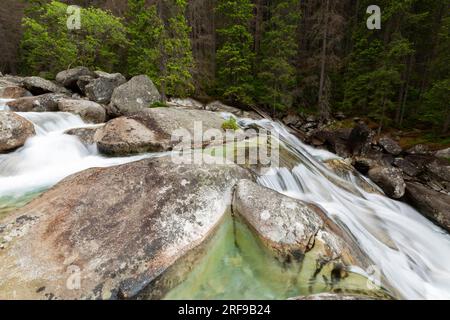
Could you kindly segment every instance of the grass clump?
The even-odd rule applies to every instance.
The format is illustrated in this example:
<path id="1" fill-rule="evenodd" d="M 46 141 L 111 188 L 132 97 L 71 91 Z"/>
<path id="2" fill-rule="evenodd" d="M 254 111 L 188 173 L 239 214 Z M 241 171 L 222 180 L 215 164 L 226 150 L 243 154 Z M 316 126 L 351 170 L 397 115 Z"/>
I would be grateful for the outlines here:
<path id="1" fill-rule="evenodd" d="M 238 127 L 237 121 L 234 117 L 230 117 L 230 118 L 222 123 L 222 129 L 225 130 L 233 130 L 235 131 L 239 129 L 239 125 Z"/>
<path id="2" fill-rule="evenodd" d="M 165 103 L 160 101 L 157 101 L 153 103 L 150 106 L 150 108 L 158 108 L 163 107 L 167 107 L 169 106 Z"/>

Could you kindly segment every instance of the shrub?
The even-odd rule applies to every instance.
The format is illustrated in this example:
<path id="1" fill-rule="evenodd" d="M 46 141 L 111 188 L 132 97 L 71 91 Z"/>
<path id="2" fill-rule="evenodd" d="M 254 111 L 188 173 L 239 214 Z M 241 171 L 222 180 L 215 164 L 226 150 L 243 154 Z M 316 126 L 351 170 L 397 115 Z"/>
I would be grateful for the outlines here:
<path id="1" fill-rule="evenodd" d="M 126 31 L 121 19 L 113 16 L 110 12 L 95 8 L 81 8 L 81 28 L 77 30 L 68 30 L 67 25 L 67 5 L 57 1 L 52 1 L 44 5 L 31 7 L 27 12 L 28 16 L 23 19 L 24 32 L 20 47 L 23 72 L 29 74 L 41 74 L 48 78 L 52 78 L 60 71 L 76 65 L 82 65 L 92 69 L 99 69 L 109 72 L 117 71 L 121 66 L 120 62 L 121 54 L 127 44 Z"/>
<path id="2" fill-rule="evenodd" d="M 237 123 L 237 121 L 234 117 L 230 117 L 229 119 L 223 122 L 222 127 L 223 130 L 234 130 L 234 131 L 239 129 L 239 127 Z"/>

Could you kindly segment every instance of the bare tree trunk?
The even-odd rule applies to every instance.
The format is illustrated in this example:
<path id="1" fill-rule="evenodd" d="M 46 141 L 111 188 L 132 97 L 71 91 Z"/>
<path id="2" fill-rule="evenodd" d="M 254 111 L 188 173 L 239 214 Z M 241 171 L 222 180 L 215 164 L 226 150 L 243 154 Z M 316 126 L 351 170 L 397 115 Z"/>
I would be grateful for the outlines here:
<path id="1" fill-rule="evenodd" d="M 449 130 L 450 124 L 450 108 L 447 109 L 447 114 L 446 119 L 443 125 L 442 132 L 442 134 L 446 134 Z"/>
<path id="2" fill-rule="evenodd" d="M 328 13 L 329 13 L 329 0 L 325 0 L 326 2 L 326 8 L 324 12 L 324 20 L 325 24 L 324 28 L 322 44 L 321 63 L 321 69 L 318 100 L 320 117 L 323 119 L 329 119 L 330 115 L 329 114 L 329 110 L 328 105 L 326 101 L 324 101 L 324 95 L 326 70 L 327 42 L 328 33 L 329 19 Z"/>
<path id="3" fill-rule="evenodd" d="M 383 96 L 382 108 L 382 112 L 379 124 L 378 131 L 378 136 L 382 135 L 381 134 L 382 128 L 383 128 L 385 113 L 386 102 L 386 98 L 384 97 Z"/>

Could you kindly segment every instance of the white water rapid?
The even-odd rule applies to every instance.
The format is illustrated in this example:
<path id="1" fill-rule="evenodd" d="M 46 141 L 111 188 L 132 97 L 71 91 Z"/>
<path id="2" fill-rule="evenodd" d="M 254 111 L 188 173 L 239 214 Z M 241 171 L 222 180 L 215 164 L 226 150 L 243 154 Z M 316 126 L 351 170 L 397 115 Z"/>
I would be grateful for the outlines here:
<path id="1" fill-rule="evenodd" d="M 10 153 L 0 155 L 0 197 L 14 197 L 18 198 L 26 194 L 38 191 L 49 187 L 71 174 L 93 167 L 105 167 L 138 160 L 152 155 L 150 154 L 120 158 L 108 158 L 100 155 L 95 145 L 89 146 L 84 145 L 77 137 L 65 134 L 64 131 L 73 128 L 93 126 L 83 122 L 80 117 L 70 113 L 56 112 L 23 112 L 18 114 L 32 122 L 35 127 L 36 135 L 26 141 L 24 146 Z M 10 100 L 0 100 L 0 110 L 8 109 L 5 103 Z"/>
<path id="2" fill-rule="evenodd" d="M 333 154 L 307 146 L 287 131 L 284 125 L 267 120 L 255 122 L 266 129 L 277 132 L 283 145 L 298 158 L 299 162 L 292 170 L 285 168 L 276 168 L 267 174 L 258 178 L 260 184 L 292 197 L 315 204 L 323 208 L 327 215 L 344 228 L 357 240 L 361 248 L 375 262 L 375 267 L 367 271 L 368 275 L 379 270 L 399 298 L 410 299 L 450 299 L 450 235 L 424 217 L 409 205 L 384 196 L 366 192 L 353 183 L 354 179 L 351 175 L 344 181 L 321 163 L 324 159 L 337 158 Z M 339 180 L 343 183 L 350 182 L 358 192 L 351 192 L 327 179 L 332 175 L 334 181 Z M 243 125 L 249 121 L 241 121 Z"/>
<path id="3" fill-rule="evenodd" d="M 401 202 L 392 200 L 387 197 L 365 192 L 354 183 L 355 177 L 340 178 L 323 165 L 322 161 L 338 157 L 328 152 L 314 149 L 305 145 L 294 136 L 281 124 L 267 120 L 253 121 L 242 119 L 238 123 L 245 125 L 252 123 L 278 133 L 283 144 L 299 161 L 292 170 L 285 168 L 275 168 L 267 174 L 258 178 L 259 183 L 286 195 L 316 204 L 324 209 L 329 216 L 352 235 L 381 272 L 388 286 L 398 298 L 413 299 L 450 299 L 450 236 L 411 207 Z M 86 146 L 76 137 L 67 135 L 63 132 L 69 128 L 90 126 L 73 114 L 48 112 L 40 113 L 19 113 L 34 124 L 37 134 L 26 142 L 24 146 L 8 154 L 0 154 L 0 200 L 4 197 L 18 197 L 47 188 L 69 175 L 91 167 L 105 167 L 138 160 L 146 157 L 157 156 L 157 154 L 150 154 L 121 158 L 108 158 L 100 155 L 94 146 Z M 4 110 L 6 100 L 0 100 L 0 110 Z M 353 187 L 343 188 L 342 183 Z"/>

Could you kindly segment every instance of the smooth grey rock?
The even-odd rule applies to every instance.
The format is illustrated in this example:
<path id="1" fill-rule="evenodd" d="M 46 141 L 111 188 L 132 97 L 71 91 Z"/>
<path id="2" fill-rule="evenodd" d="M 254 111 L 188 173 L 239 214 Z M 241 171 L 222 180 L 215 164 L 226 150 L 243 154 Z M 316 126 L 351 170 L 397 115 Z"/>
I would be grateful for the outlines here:
<path id="1" fill-rule="evenodd" d="M 66 112 L 70 112 L 76 114 L 78 114 L 81 118 L 87 122 L 94 123 L 101 123 L 105 122 L 106 118 L 106 112 L 104 108 L 99 104 L 91 101 L 83 100 L 66 99 L 62 99 L 58 101 L 58 107 L 60 111 Z"/>
<path id="2" fill-rule="evenodd" d="M 240 180 L 236 187 L 233 199 L 233 213 L 243 220 L 256 235 L 263 245 L 280 261 L 302 263 L 310 252 L 308 259 L 316 259 L 318 264 L 322 261 L 322 267 L 328 263 L 347 266 L 356 265 L 362 267 L 371 262 L 360 251 L 357 244 L 333 223 L 318 206 L 288 197 L 272 190 L 261 186 L 249 180 Z"/>
<path id="3" fill-rule="evenodd" d="M 119 73 L 114 74 L 110 74 L 102 72 L 97 72 L 98 78 L 92 80 L 84 87 L 84 91 L 87 97 L 92 101 L 104 104 L 110 103 L 111 99 L 114 89 L 126 82 L 125 77 Z"/>
<path id="4" fill-rule="evenodd" d="M 204 252 L 202 245 L 209 240 L 229 210 L 233 186 L 240 179 L 251 178 L 247 171 L 233 164 L 217 165 L 205 164 L 174 165 L 170 157 L 143 160 L 107 168 L 93 168 L 68 177 L 42 195 L 0 222 L 0 240 L 4 247 L 0 252 L 0 299 L 110 299 L 129 298 L 158 299 L 184 279 Z M 72 276 L 76 271 L 80 276 L 80 287 L 74 290 Z M 177 267 L 176 277 L 165 279 L 166 274 Z"/>
<path id="5" fill-rule="evenodd" d="M 103 126 L 104 125 L 100 125 L 98 126 L 86 127 L 76 128 L 70 129 L 64 132 L 66 134 L 75 136 L 79 138 L 81 142 L 82 142 L 86 145 L 92 145 L 96 143 L 98 139 L 96 136 L 97 132 L 99 132 Z"/>
<path id="6" fill-rule="evenodd" d="M 25 97 L 14 100 L 7 103 L 7 105 L 12 111 L 23 112 L 53 112 L 58 111 L 58 102 L 62 99 L 66 98 L 66 95 L 61 94 L 47 93 L 49 94 L 38 95 L 40 96 Z"/>
<path id="7" fill-rule="evenodd" d="M 383 148 L 386 152 L 395 156 L 399 155 L 402 151 L 402 148 L 399 146 L 397 142 L 392 139 L 388 137 L 381 137 L 378 142 Z"/>
<path id="8" fill-rule="evenodd" d="M 41 95 L 47 93 L 58 93 L 69 94 L 70 92 L 66 89 L 50 81 L 40 77 L 33 76 L 31 77 L 27 77 L 23 79 L 23 86 L 34 95 Z"/>
<path id="9" fill-rule="evenodd" d="M 406 200 L 428 218 L 434 221 L 443 228 L 450 232 L 450 195 L 435 191 L 422 185 L 422 184 L 411 182 L 407 182 L 406 187 Z"/>
<path id="10" fill-rule="evenodd" d="M 105 154 L 117 156 L 127 155 L 137 153 L 162 151 L 163 147 L 157 138 L 156 134 L 141 123 L 132 119 L 124 117 L 120 117 L 109 121 L 106 125 L 95 134 L 95 138 L 99 151 Z"/>
<path id="11" fill-rule="evenodd" d="M 447 149 L 443 149 L 436 152 L 435 155 L 436 157 L 446 159 L 450 159 L 450 148 L 445 148 Z"/>
<path id="12" fill-rule="evenodd" d="M 111 99 L 110 112 L 116 116 L 125 115 L 131 115 L 151 106 L 154 103 L 161 100 L 161 97 L 157 89 L 151 80 L 146 75 L 140 75 L 133 78 L 127 82 L 114 89 Z"/>
<path id="13" fill-rule="evenodd" d="M 73 89 L 71 90 L 77 89 L 77 81 L 83 76 L 89 76 L 93 78 L 97 75 L 88 69 L 88 68 L 80 66 L 82 67 L 78 67 L 66 70 L 59 72 L 56 76 L 56 81 L 62 85 L 66 87 Z"/>
<path id="14" fill-rule="evenodd" d="M 390 167 L 377 166 L 369 170 L 368 173 L 369 178 L 374 182 L 390 197 L 397 199 L 401 198 L 404 195 L 406 186 L 400 170 L 396 168 Z"/>
<path id="15" fill-rule="evenodd" d="M 35 130 L 33 124 L 24 118 L 18 115 L 13 112 L 7 111 L 0 111 L 0 153 L 12 151 L 13 150 L 24 145 L 25 141 L 29 138 L 35 135 Z"/>

